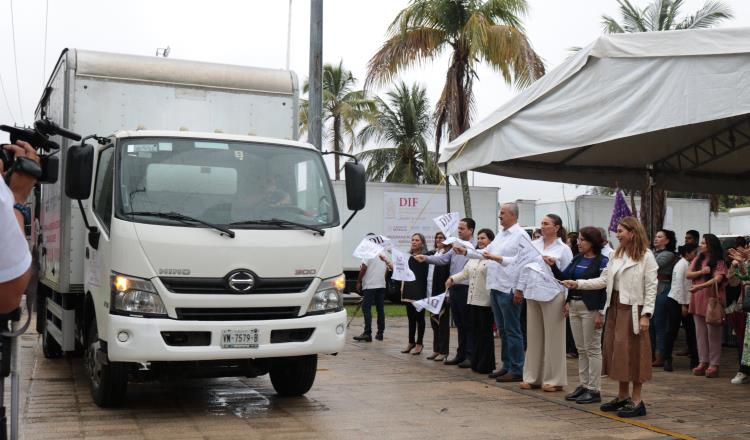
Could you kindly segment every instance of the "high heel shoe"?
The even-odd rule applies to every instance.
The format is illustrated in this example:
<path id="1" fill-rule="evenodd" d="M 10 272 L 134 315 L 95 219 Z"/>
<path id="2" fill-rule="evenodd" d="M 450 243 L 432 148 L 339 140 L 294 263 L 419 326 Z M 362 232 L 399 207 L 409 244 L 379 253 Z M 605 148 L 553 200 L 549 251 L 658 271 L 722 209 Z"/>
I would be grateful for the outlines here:
<path id="1" fill-rule="evenodd" d="M 415 350 L 410 354 L 415 355 L 419 355 L 421 354 L 423 349 L 423 345 L 419 344 L 416 344 L 416 346 Z"/>
<path id="2" fill-rule="evenodd" d="M 692 373 L 696 376 L 701 376 L 705 375 L 706 369 L 708 368 L 708 364 L 703 363 L 699 363 L 697 367 L 693 368 Z"/>
<path id="3" fill-rule="evenodd" d="M 409 343 L 405 349 L 400 352 L 402 353 L 407 353 L 411 352 L 412 348 L 413 350 L 415 346 L 415 344 Z"/>

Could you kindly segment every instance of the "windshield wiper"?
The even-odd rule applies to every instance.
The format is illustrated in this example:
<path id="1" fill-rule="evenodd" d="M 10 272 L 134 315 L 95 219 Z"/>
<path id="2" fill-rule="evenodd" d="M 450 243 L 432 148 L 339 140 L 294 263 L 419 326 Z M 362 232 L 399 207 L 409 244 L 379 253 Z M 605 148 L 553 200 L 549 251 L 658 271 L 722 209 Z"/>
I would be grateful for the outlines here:
<path id="1" fill-rule="evenodd" d="M 150 216 L 170 219 L 182 222 L 188 224 L 192 222 L 201 224 L 210 227 L 219 231 L 231 238 L 235 238 L 235 232 L 230 229 L 199 219 L 175 212 L 138 211 L 132 211 L 130 212 L 126 212 L 125 215 L 131 215 Z"/>
<path id="2" fill-rule="evenodd" d="M 313 226 L 282 219 L 272 218 L 271 219 L 253 220 L 247 220 L 235 222 L 230 223 L 228 226 L 253 225 L 272 225 L 281 227 L 285 227 L 294 226 L 310 230 L 315 232 L 323 236 L 325 235 L 325 230 Z"/>

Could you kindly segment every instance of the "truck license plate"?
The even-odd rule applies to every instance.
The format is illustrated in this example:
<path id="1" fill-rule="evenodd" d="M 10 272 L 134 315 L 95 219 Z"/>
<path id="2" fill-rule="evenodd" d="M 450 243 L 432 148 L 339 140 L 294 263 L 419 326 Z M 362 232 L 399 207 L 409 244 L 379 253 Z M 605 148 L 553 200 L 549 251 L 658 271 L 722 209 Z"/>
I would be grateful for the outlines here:
<path id="1" fill-rule="evenodd" d="M 235 330 L 230 329 L 226 330 L 222 330 L 221 345 L 222 348 L 258 348 L 258 329 L 251 329 Z"/>

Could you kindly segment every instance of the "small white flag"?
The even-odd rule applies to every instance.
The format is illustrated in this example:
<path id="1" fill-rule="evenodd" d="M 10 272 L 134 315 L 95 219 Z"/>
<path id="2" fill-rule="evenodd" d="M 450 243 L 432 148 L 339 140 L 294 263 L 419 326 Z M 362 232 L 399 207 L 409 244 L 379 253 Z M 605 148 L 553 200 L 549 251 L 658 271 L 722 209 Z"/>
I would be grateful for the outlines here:
<path id="1" fill-rule="evenodd" d="M 422 299 L 423 300 L 414 301 L 412 304 L 417 311 L 418 312 L 424 309 L 428 310 L 431 314 L 439 314 L 441 310 L 446 295 L 447 294 L 443 293 L 438 295 Z"/>
<path id="2" fill-rule="evenodd" d="M 435 223 L 447 237 L 456 235 L 459 221 L 459 212 L 452 212 L 445 214 L 441 215 L 433 219 Z"/>
<path id="3" fill-rule="evenodd" d="M 462 240 L 455 237 L 449 237 L 443 241 L 444 246 L 445 245 L 458 244 L 464 248 L 473 250 L 476 248 L 475 247 L 471 242 Z"/>
<path id="4" fill-rule="evenodd" d="M 365 238 L 368 239 L 368 240 L 383 247 L 384 249 L 389 250 L 392 248 L 392 240 L 389 238 L 383 235 L 372 235 Z"/>
<path id="5" fill-rule="evenodd" d="M 365 237 L 359 244 L 355 249 L 353 253 L 353 257 L 364 259 L 369 259 L 374 258 L 384 251 L 384 247 L 370 240 L 369 237 Z"/>
<path id="6" fill-rule="evenodd" d="M 399 281 L 413 281 L 416 279 L 415 275 L 408 265 L 410 255 L 406 254 L 395 248 L 392 248 L 392 258 L 393 270 L 392 279 Z"/>

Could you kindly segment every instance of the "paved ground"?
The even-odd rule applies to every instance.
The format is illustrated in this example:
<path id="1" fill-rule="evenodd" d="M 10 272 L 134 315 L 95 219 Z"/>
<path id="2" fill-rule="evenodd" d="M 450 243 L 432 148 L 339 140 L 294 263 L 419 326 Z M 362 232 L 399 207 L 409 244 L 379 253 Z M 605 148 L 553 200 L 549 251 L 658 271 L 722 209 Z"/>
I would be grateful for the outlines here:
<path id="1" fill-rule="evenodd" d="M 41 354 L 40 342 L 35 334 L 22 337 L 22 439 L 262 439 L 459 438 L 463 439 L 552 438 L 600 439 L 703 438 L 750 439 L 750 386 L 729 385 L 737 353 L 726 348 L 720 380 L 688 376 L 686 358 L 677 358 L 675 373 L 656 372 L 654 380 L 644 388 L 649 415 L 630 423 L 598 413 L 597 405 L 582 406 L 563 401 L 563 393 L 518 390 L 517 384 L 500 385 L 477 374 L 424 359 L 428 350 L 420 356 L 399 353 L 406 338 L 405 318 L 389 319 L 385 342 L 351 343 L 338 357 L 324 356 L 319 364 L 317 383 L 306 397 L 288 399 L 276 398 L 267 377 L 252 379 L 228 379 L 139 384 L 130 386 L 128 403 L 119 410 L 103 410 L 92 404 L 81 359 L 45 360 Z M 571 388 L 576 385 L 576 364 L 572 359 L 568 364 Z M 349 335 L 361 333 L 361 318 L 354 319 Z M 605 379 L 605 397 L 613 396 L 614 384 Z M 433 339 L 428 327 L 426 341 Z"/>

